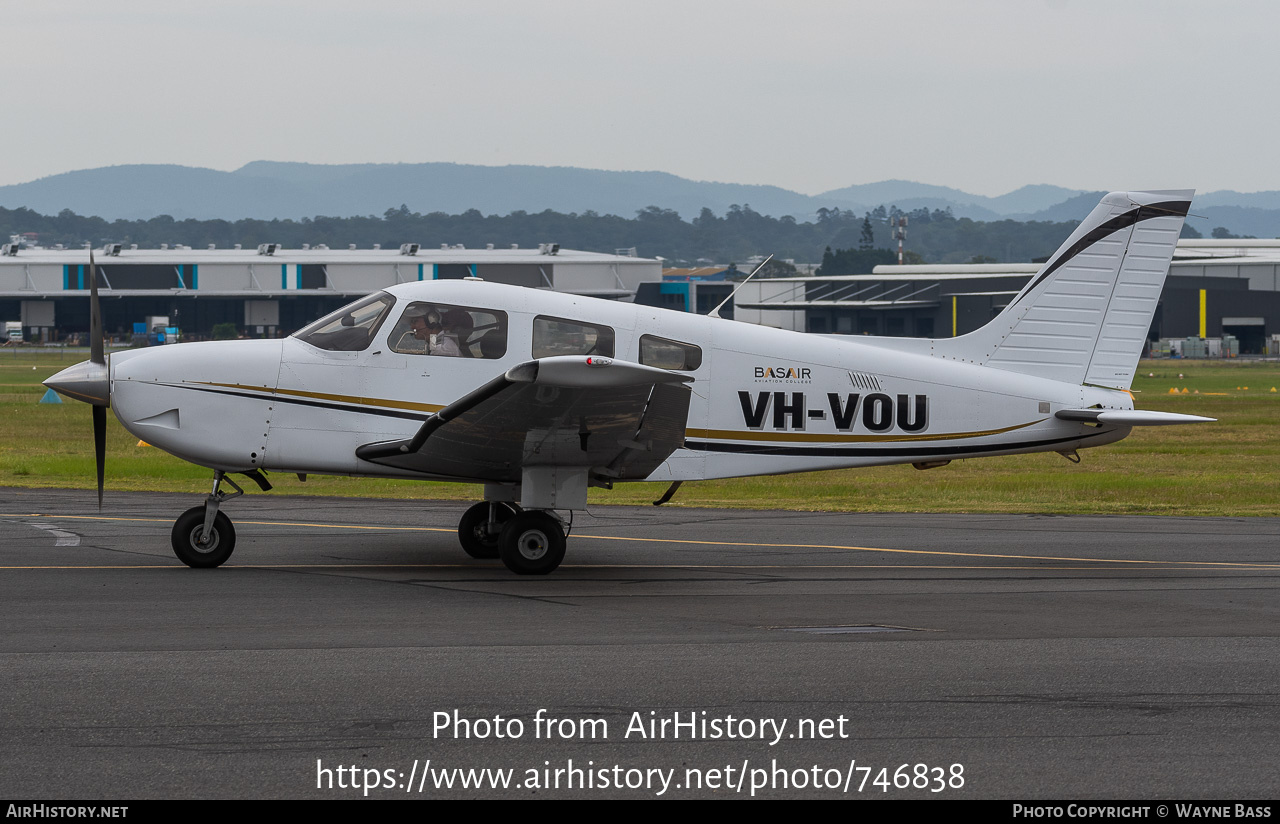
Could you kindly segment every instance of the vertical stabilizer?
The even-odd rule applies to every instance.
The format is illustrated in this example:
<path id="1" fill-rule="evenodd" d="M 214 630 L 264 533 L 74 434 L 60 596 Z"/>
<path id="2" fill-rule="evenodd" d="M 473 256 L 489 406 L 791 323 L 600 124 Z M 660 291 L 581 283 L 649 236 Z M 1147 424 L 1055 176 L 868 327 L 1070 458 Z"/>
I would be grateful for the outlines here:
<path id="1" fill-rule="evenodd" d="M 1194 190 L 1109 193 L 1002 313 L 984 328 L 954 339 L 936 341 L 935 354 L 978 362 L 994 368 L 1064 381 L 1127 389 L 1131 384 Z"/>

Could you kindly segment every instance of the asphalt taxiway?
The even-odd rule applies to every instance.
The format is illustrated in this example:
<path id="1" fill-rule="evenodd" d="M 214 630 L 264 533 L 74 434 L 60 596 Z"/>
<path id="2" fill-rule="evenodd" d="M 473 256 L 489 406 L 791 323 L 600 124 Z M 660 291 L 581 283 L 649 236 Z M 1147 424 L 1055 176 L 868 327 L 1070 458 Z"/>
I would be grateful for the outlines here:
<path id="1" fill-rule="evenodd" d="M 100 514 L 93 492 L 0 489 L 0 726 L 0 796 L 10 798 L 352 797 L 365 794 L 326 769 L 357 767 L 379 797 L 653 797 L 652 770 L 673 769 L 664 797 L 751 795 L 763 797 L 1150 798 L 1275 798 L 1280 792 L 1273 756 L 1280 742 L 1280 519 L 842 514 L 672 508 L 602 508 L 576 518 L 565 564 L 549 577 L 524 578 L 462 554 L 454 533 L 463 503 L 247 496 L 226 505 L 240 536 L 234 557 L 219 570 L 187 570 L 168 548 L 173 517 L 199 501 L 192 496 L 110 493 Z M 512 769 L 511 786 L 444 790 L 435 769 Z M 634 724 L 672 718 L 719 721 L 720 735 L 686 727 L 648 736 Z M 507 723 L 505 738 L 441 720 Z M 626 770 L 649 770 L 643 787 L 616 789 Z M 756 729 L 726 734 L 727 718 L 755 721 Z M 537 735 L 538 718 L 571 722 Z"/>

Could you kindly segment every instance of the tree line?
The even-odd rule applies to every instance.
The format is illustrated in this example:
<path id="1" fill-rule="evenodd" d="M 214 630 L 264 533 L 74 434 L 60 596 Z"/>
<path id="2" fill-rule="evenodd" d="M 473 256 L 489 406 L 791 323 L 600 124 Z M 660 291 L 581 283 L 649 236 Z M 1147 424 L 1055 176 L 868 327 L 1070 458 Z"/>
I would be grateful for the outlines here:
<path id="1" fill-rule="evenodd" d="M 262 220 L 177 220 L 167 214 L 144 220 L 107 220 L 66 210 L 50 217 L 25 208 L 0 209 L 0 241 L 12 234 L 37 233 L 42 246 L 116 242 L 156 249 L 160 244 L 252 248 L 262 243 L 281 243 L 287 248 L 315 245 L 396 248 L 402 243 L 417 242 L 428 248 L 442 244 L 481 248 L 491 242 L 501 249 L 515 243 L 524 249 L 553 241 L 567 248 L 608 253 L 633 246 L 641 257 L 663 257 L 669 266 L 724 264 L 764 253 L 803 263 L 823 261 L 825 274 L 857 273 L 830 269 L 866 268 L 866 261 L 896 262 L 896 244 L 889 224 L 907 216 L 907 263 L 1026 262 L 1051 254 L 1076 226 L 1073 222 L 978 221 L 954 217 L 949 210 L 918 209 L 910 212 L 883 206 L 860 215 L 848 210 L 819 209 L 813 221 L 763 215 L 744 205 L 733 205 L 722 216 L 705 207 L 697 217 L 686 221 L 674 210 L 649 206 L 630 218 L 607 214 L 516 211 L 506 215 L 485 215 L 474 209 L 458 214 L 413 212 L 403 205 L 379 215 Z M 838 266 L 840 252 L 865 252 L 894 249 L 891 261 L 882 255 L 848 255 Z"/>

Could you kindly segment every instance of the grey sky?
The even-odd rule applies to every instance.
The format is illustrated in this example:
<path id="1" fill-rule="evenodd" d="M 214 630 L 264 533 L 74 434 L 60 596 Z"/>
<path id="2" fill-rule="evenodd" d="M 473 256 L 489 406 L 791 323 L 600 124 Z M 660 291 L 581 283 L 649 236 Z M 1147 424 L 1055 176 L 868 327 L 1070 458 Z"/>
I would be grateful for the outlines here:
<path id="1" fill-rule="evenodd" d="M 808 193 L 891 178 L 917 180 L 993 195 L 1039 181 L 1084 189 L 1194 186 L 1202 191 L 1280 189 L 1280 164 L 1274 163 L 1280 5 L 1273 2 L 970 0 L 963 2 L 749 2 L 601 2 L 396 2 L 392 0 L 198 3 L 151 0 L 0 2 L 0 68 L 7 92 L 0 136 L 0 185 L 71 170 L 124 163 L 172 163 L 229 170 L 256 159 L 326 163 L 439 161 L 668 171 L 691 179 L 772 184 Z"/>

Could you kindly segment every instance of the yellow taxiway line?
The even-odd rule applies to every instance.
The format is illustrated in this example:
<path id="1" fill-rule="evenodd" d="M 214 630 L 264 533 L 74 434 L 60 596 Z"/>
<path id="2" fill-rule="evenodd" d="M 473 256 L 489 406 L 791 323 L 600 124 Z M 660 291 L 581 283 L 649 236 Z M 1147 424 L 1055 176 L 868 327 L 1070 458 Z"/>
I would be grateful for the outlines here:
<path id="1" fill-rule="evenodd" d="M 1093 564 L 1123 564 L 1172 569 L 1226 568 L 1231 569 L 1280 569 L 1280 564 L 1265 564 L 1217 561 L 1181 561 L 1068 557 L 886 548 L 845 545 L 720 541 L 573 534 L 573 539 L 731 547 L 794 549 L 816 549 L 1027 561 L 1051 561 Z M 376 531 L 399 531 L 455 533 L 455 529 L 446 528 L 332 524 L 301 522 L 238 521 L 243 524 Z M 0 514 L 0 519 L 47 518 L 58 520 L 82 520 L 169 523 L 169 519 L 96 516 L 53 515 L 37 513 Z M 279 565 L 230 565 L 238 568 L 307 567 L 360 567 L 377 568 L 381 566 L 397 568 L 475 568 L 469 565 L 402 565 L 314 565 L 283 564 Z M 777 565 L 706 565 L 673 564 L 669 565 L 625 565 L 637 568 L 732 568 L 755 569 L 796 567 Z M 804 568 L 825 569 L 858 568 L 881 568 L 876 567 L 837 565 L 805 565 Z M 0 567 L 2 569 L 57 568 L 63 567 Z M 972 568 L 992 569 L 1005 568 L 985 566 Z M 594 566 L 577 566 L 576 568 L 601 568 Z M 609 565 L 603 568 L 625 568 Z M 67 567 L 85 569 L 98 567 Z M 954 569 L 967 567 L 936 567 Z M 562 567 L 575 568 L 565 563 Z"/>
<path id="2" fill-rule="evenodd" d="M 963 570 L 986 571 L 992 570 L 1023 571 L 1117 571 L 1115 567 L 1105 566 L 1047 566 L 937 565 L 781 564 L 679 564 L 561 564 L 557 569 L 600 570 L 774 570 L 935 570 L 948 571 Z M 219 569 L 372 569 L 451 569 L 476 571 L 493 568 L 467 564 L 373 564 L 363 563 L 341 564 L 305 563 L 281 564 L 239 564 L 229 563 L 221 565 Z M 176 561 L 168 564 L 128 565 L 0 565 L 0 570 L 181 570 L 189 568 Z M 1170 566 L 1143 567 L 1141 571 L 1170 571 L 1204 572 L 1204 566 Z M 1243 570 L 1269 570 L 1275 567 L 1244 565 Z M 1118 571 L 1139 571 L 1135 567 Z M 522 580 L 556 580 L 543 578 Z"/>

